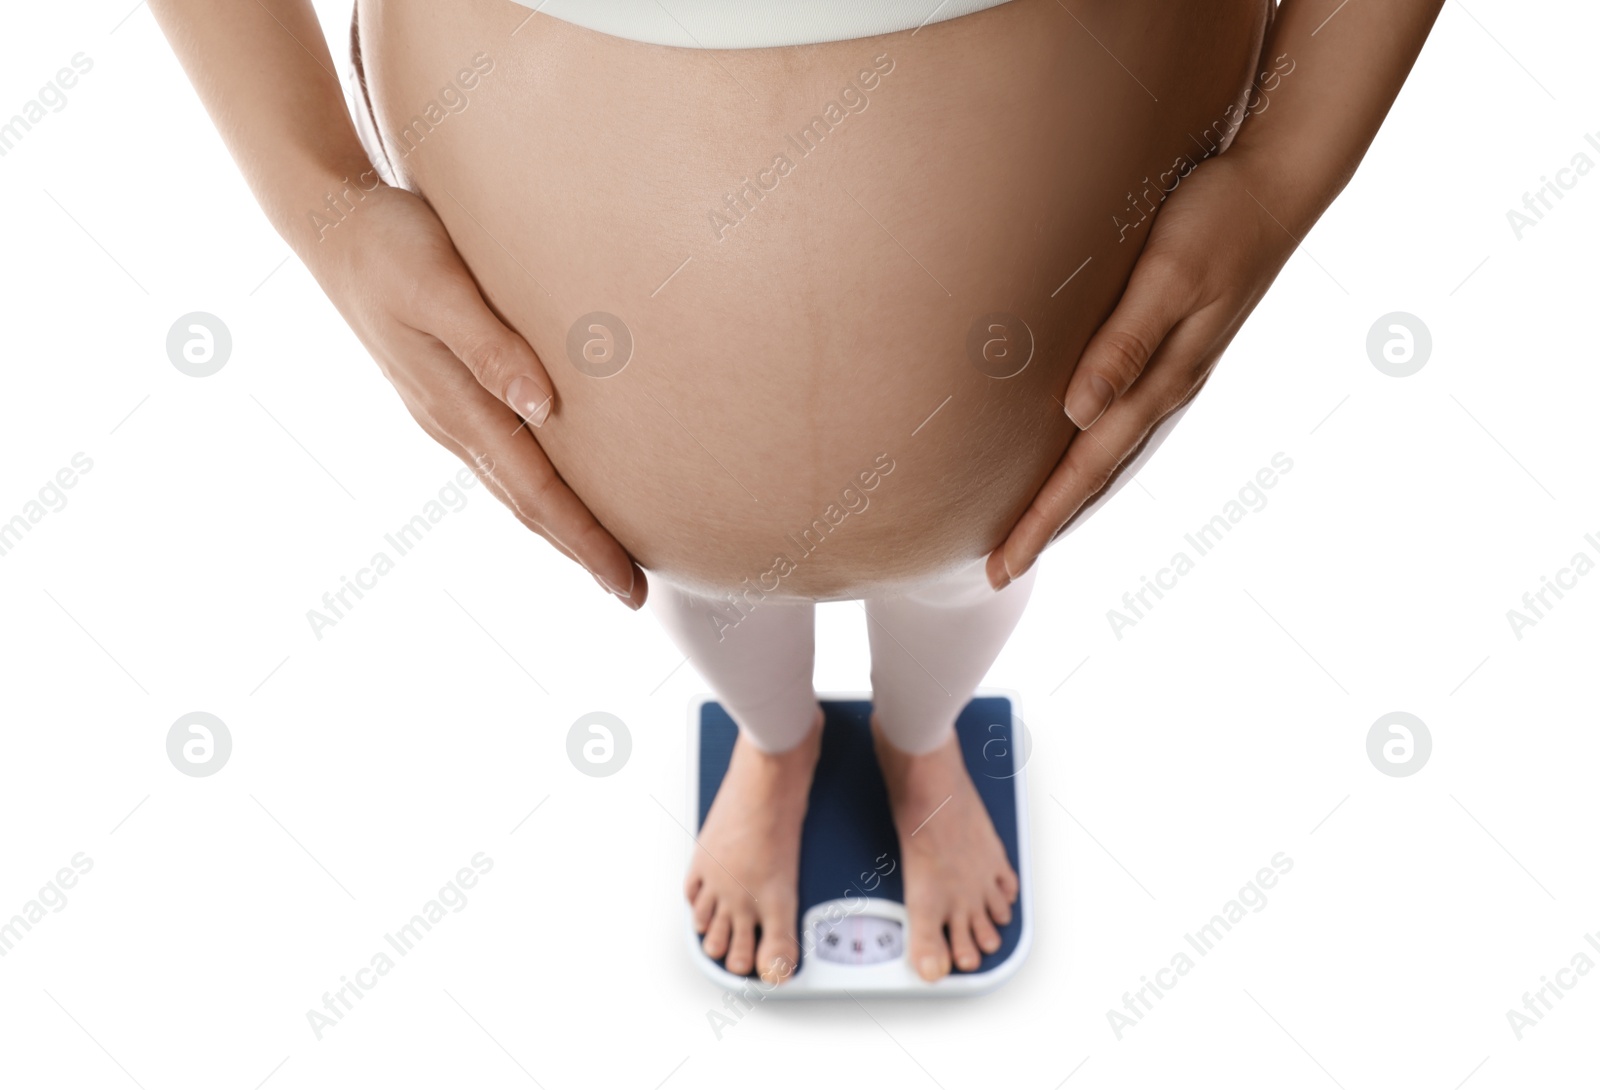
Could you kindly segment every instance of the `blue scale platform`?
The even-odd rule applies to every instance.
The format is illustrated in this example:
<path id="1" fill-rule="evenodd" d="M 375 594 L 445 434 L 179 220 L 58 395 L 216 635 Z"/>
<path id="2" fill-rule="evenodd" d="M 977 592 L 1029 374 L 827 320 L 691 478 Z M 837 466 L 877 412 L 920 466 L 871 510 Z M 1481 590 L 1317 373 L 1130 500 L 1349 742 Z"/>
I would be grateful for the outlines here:
<path id="1" fill-rule="evenodd" d="M 870 701 L 855 699 L 823 699 L 825 723 L 820 755 L 803 830 L 799 882 L 800 916 L 815 905 L 842 899 L 874 898 L 904 903 L 899 845 L 869 729 Z M 1028 876 L 1021 855 L 1026 839 L 1019 827 L 1019 803 L 1026 808 L 1021 772 L 1027 756 L 1025 730 L 1006 696 L 975 697 L 959 715 L 956 727 L 965 762 L 1012 864 L 1025 886 Z M 728 767 L 739 728 L 720 705 L 707 699 L 700 707 L 698 725 L 698 781 L 694 798 L 696 829 L 702 826 Z M 1013 907 L 1013 920 L 999 930 L 1003 944 L 974 971 L 952 973 L 949 984 L 968 978 L 1010 976 L 993 972 L 1026 949 L 1030 926 L 1027 888 Z M 803 979 L 807 956 L 802 942 L 801 964 L 794 979 Z M 712 961 L 697 950 L 709 970 Z M 716 963 L 723 977 L 735 979 Z"/>

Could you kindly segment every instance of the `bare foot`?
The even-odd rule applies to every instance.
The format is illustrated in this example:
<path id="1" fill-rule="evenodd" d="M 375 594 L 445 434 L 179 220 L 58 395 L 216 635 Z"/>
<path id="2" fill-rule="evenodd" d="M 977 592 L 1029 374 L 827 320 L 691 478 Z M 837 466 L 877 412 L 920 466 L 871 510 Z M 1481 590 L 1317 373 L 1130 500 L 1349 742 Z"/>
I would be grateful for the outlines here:
<path id="1" fill-rule="evenodd" d="M 772 984 L 789 977 L 798 963 L 797 892 L 801 830 L 820 746 L 823 714 L 819 705 L 814 726 L 804 742 L 776 756 L 759 750 L 741 733 L 736 742 L 729 767 L 702 828 L 684 887 L 705 954 L 714 959 L 725 957 L 728 971 L 744 976 L 756 965 L 762 978 Z M 756 933 L 758 924 L 761 932 L 758 949 Z"/>
<path id="2" fill-rule="evenodd" d="M 1002 943 L 996 927 L 1010 922 L 1019 886 L 1004 849 L 967 770 L 954 732 L 940 747 L 926 754 L 912 755 L 894 747 L 884 736 L 874 713 L 872 724 L 875 747 L 887 787 L 905 865 L 904 888 L 910 927 L 907 951 L 912 966 L 922 979 L 932 982 L 950 973 L 952 963 L 964 970 L 976 970 L 982 953 L 994 953 Z"/>

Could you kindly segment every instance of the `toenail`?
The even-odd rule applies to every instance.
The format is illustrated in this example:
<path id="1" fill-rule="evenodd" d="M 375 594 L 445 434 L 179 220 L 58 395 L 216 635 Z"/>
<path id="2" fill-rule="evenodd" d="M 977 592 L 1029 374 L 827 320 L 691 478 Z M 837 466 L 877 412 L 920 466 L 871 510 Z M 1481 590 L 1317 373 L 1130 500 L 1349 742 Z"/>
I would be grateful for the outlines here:
<path id="1" fill-rule="evenodd" d="M 930 954 L 923 957 L 921 964 L 922 975 L 926 978 L 938 976 L 942 967 L 940 959 L 935 955 Z"/>

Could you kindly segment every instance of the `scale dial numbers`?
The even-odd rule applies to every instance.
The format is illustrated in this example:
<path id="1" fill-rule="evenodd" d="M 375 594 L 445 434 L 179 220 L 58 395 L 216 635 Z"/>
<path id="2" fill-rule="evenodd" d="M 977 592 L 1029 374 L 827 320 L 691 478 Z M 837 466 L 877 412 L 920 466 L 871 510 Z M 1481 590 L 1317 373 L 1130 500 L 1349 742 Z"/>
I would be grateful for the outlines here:
<path id="1" fill-rule="evenodd" d="M 833 963 L 856 965 L 876 964 L 900 958 L 904 953 L 904 927 L 899 921 L 869 914 L 855 914 L 836 919 L 825 917 L 818 922 L 815 952 L 819 958 Z"/>

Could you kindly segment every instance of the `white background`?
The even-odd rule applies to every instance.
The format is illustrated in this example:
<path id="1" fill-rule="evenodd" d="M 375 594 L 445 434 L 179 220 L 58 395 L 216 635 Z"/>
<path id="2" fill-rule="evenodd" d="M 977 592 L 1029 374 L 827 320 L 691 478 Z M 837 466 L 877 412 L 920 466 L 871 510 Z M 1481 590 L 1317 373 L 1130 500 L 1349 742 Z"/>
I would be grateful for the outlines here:
<path id="1" fill-rule="evenodd" d="M 630 615 L 478 490 L 319 642 L 304 616 L 455 474 L 459 463 L 419 432 L 362 348 L 259 212 L 147 10 L 123 2 L 16 7 L 0 50 L 0 115 L 10 115 L 80 51 L 94 69 L 0 161 L 6 358 L 0 518 L 10 519 L 79 451 L 94 467 L 0 564 L 4 699 L 0 792 L 0 920 L 21 909 L 79 851 L 94 867 L 0 962 L 0 1083 L 33 1087 L 547 1086 L 924 1085 L 1094 1088 L 1190 1081 L 1257 1087 L 1520 1087 L 1592 1083 L 1600 972 L 1584 978 L 1518 1041 L 1505 1015 L 1600 932 L 1595 661 L 1600 574 L 1587 577 L 1519 640 L 1505 614 L 1600 532 L 1594 449 L 1597 174 L 1586 177 L 1519 242 L 1505 215 L 1600 132 L 1593 5 L 1450 4 L 1359 175 L 1293 258 L 1182 425 L 1138 480 L 1046 557 L 1034 602 L 989 680 L 1019 691 L 1037 745 L 1030 771 L 1037 935 L 1031 959 L 1007 987 L 975 1001 L 763 1003 L 717 1039 L 705 1013 L 722 1002 L 686 956 L 679 888 L 685 859 L 685 712 L 700 683 L 647 614 Z M 1280 450 L 1295 464 L 1255 512 L 1120 641 L 1105 615 Z M 495 865 L 454 913 L 319 1042 L 305 1017 L 478 851 Z M 1253 913 L 1119 1041 L 1106 1017 L 1279 851 L 1295 865 Z M 859 606 L 820 610 L 818 688 L 862 690 L 868 668 Z M 218 314 L 233 332 L 233 356 L 213 378 L 186 378 L 166 358 L 167 328 L 190 310 Z M 1415 377 L 1387 378 L 1366 357 L 1367 329 L 1389 311 L 1413 312 L 1433 331 L 1433 357 Z M 597 708 L 624 718 L 635 748 L 611 778 L 581 776 L 564 753 L 568 726 Z M 181 776 L 165 753 L 168 726 L 194 709 L 225 720 L 235 749 L 214 777 Z M 1426 721 L 1434 752 L 1415 776 L 1387 777 L 1367 759 L 1367 728 L 1396 709 Z M 342 65 L 349 8 L 320 4 Z"/>

